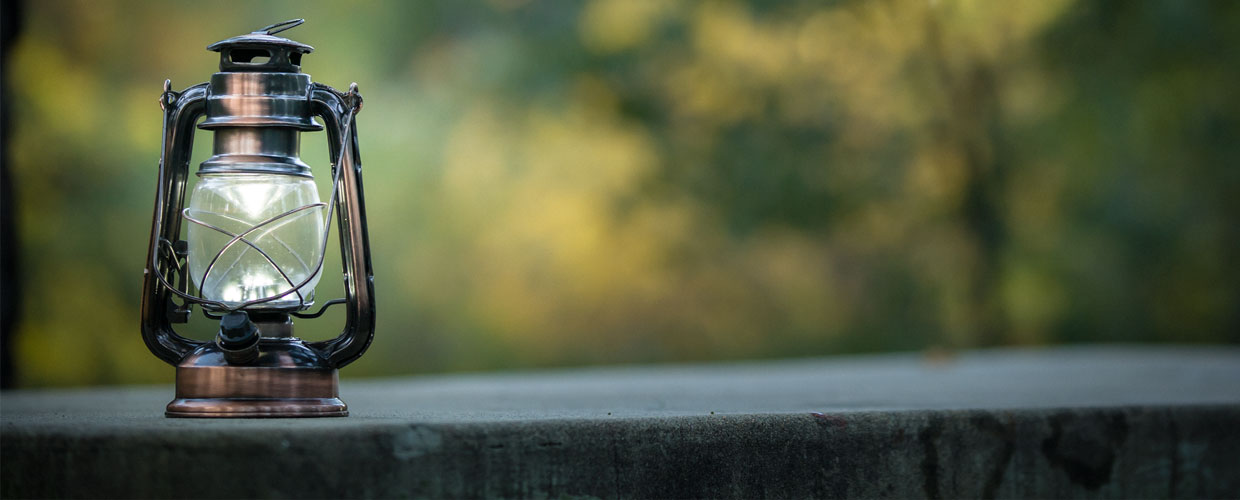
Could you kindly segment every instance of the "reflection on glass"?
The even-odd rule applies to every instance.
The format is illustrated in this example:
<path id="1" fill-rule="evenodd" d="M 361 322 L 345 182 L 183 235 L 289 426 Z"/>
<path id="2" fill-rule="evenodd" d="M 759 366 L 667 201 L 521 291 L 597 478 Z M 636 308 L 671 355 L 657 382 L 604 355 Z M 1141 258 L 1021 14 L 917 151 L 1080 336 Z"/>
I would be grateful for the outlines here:
<path id="1" fill-rule="evenodd" d="M 226 234 L 200 224 L 190 223 L 188 231 L 190 275 L 204 298 L 234 305 L 283 293 L 314 275 L 301 291 L 308 305 L 312 300 L 314 288 L 321 275 L 321 269 L 315 272 L 322 253 L 323 223 L 323 206 L 316 206 L 279 217 L 292 210 L 319 203 L 316 187 L 311 178 L 274 174 L 229 173 L 204 175 L 193 191 L 187 215 L 231 234 Z M 286 308 L 298 306 L 299 295 L 295 292 L 258 306 L 266 308 Z M 248 234 L 221 252 L 233 237 L 273 218 Z"/>

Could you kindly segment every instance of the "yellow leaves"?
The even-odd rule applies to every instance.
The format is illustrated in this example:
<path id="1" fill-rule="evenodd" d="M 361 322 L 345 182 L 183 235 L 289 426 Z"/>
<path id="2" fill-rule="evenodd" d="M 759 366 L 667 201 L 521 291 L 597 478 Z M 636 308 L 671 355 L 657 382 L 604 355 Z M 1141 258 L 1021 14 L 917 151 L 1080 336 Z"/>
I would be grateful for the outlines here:
<path id="1" fill-rule="evenodd" d="M 99 83 L 97 74 L 67 58 L 61 50 L 38 39 L 27 39 L 24 43 L 23 50 L 14 52 L 13 72 L 24 77 L 14 79 L 18 99 L 32 111 L 28 116 L 39 116 L 39 121 L 32 124 L 50 129 L 53 135 L 76 141 L 80 144 L 88 144 L 101 125 L 100 120 L 104 95 Z"/>
<path id="2" fill-rule="evenodd" d="M 929 14 L 936 24 L 936 33 L 953 70 L 960 71 L 972 61 L 979 59 L 991 64 L 1001 64 L 1010 59 L 1024 55 L 1034 38 L 1040 34 L 1046 26 L 1064 13 L 1071 4 L 1071 0 L 1026 1 L 1012 2 L 991 2 L 983 0 L 945 0 L 935 3 Z"/>
<path id="3" fill-rule="evenodd" d="M 1023 344 L 1036 344 L 1045 342 L 1067 304 L 1067 293 L 1063 288 L 1063 284 L 1050 274 L 1047 269 L 1039 269 L 1028 263 L 1010 265 L 1002 272 L 1003 280 L 1000 290 L 1005 311 L 1013 325 L 1012 331 L 1008 332 L 1010 341 Z"/>
<path id="4" fill-rule="evenodd" d="M 526 0 L 489 0 L 488 5 L 366 2 L 324 26 L 338 6 L 330 2 L 298 3 L 312 23 L 287 34 L 319 48 L 303 66 L 316 80 L 340 87 L 357 80 L 368 100 L 360 120 L 381 320 L 388 356 L 372 372 L 401 373 L 397 359 L 430 369 L 568 363 L 823 353 L 827 348 L 867 345 L 857 337 L 917 323 L 921 340 L 966 346 L 978 341 L 989 300 L 1008 310 L 1013 341 L 1038 342 L 1067 318 L 1090 320 L 1147 299 L 1164 309 L 1150 314 L 1159 331 L 1224 325 L 1230 291 L 1219 277 L 1222 257 L 1205 253 L 1225 225 L 1220 218 L 1166 261 L 1187 267 L 1158 282 L 1161 295 L 1146 299 L 1118 280 L 1136 266 L 1123 231 L 1166 233 L 1141 221 L 1148 215 L 1187 217 L 1223 211 L 1184 170 L 1208 174 L 1221 155 L 1213 138 L 1232 82 L 1208 50 L 1172 70 L 1154 66 L 1158 53 L 1110 83 L 1108 72 L 1082 73 L 1086 61 L 1046 68 L 1048 52 L 1099 38 L 1076 33 L 1067 46 L 1046 36 L 1051 27 L 1087 32 L 1091 24 L 1057 24 L 1079 0 L 895 0 L 771 3 L 741 1 L 594 0 L 552 8 Z M 14 169 L 31 295 L 22 347 L 41 383 L 131 380 L 128 366 L 150 361 L 133 330 L 135 292 L 110 281 L 141 259 L 119 260 L 142 247 L 149 214 L 160 122 L 155 98 L 166 75 L 179 90 L 214 72 L 216 55 L 202 50 L 204 44 L 271 22 L 258 10 L 242 17 L 210 15 L 220 7 L 205 2 L 110 4 L 32 3 L 27 28 L 13 55 Z M 62 302 L 95 315 L 99 328 L 45 309 L 75 278 L 58 267 L 65 260 L 81 261 L 82 291 L 122 298 L 89 306 L 76 298 Z M 129 340 L 54 377 L 58 349 L 82 360 L 88 350 L 69 338 L 68 332 Z M 1067 279 L 1083 275 L 1112 300 L 1102 313 L 1076 312 Z M 302 157 L 323 173 L 324 134 L 303 135 Z M 1116 173 L 1112 162 L 1159 164 L 1158 177 Z M 1108 34 L 1127 51 L 1150 43 L 1127 28 Z M 198 134 L 194 163 L 209 155 L 210 134 Z M 998 226 L 995 251 L 980 243 L 990 223 Z M 1060 264 L 1078 267 L 1065 279 L 1046 268 Z M 1163 21 L 1115 19 L 1130 28 Z M 1134 88 L 1104 103 L 1107 90 Z M 202 23 L 164 23 L 170 14 Z M 320 301 L 338 295 L 320 288 Z"/>
<path id="5" fill-rule="evenodd" d="M 910 90 L 915 82 L 907 72 L 908 61 L 925 45 L 924 8 L 913 8 L 916 4 L 865 3 L 755 17 L 747 7 L 735 2 L 713 2 L 701 4 L 688 20 L 693 50 L 687 61 L 667 73 L 665 87 L 678 114 L 710 124 L 723 125 L 759 118 L 768 95 L 779 107 L 781 117 L 791 123 L 814 123 L 833 106 L 845 111 L 847 119 L 870 135 L 883 133 L 882 128 L 906 125 L 924 115 Z"/>
<path id="6" fill-rule="evenodd" d="M 124 123 L 123 130 L 131 148 L 135 149 L 149 155 L 150 160 L 147 165 L 134 166 L 138 171 L 149 172 L 157 164 L 162 137 L 162 111 L 157 103 L 161 92 L 161 88 L 153 87 L 148 89 L 132 88 L 117 100 L 122 103 L 118 108 L 119 114 L 116 118 Z"/>
<path id="7" fill-rule="evenodd" d="M 790 230 L 769 230 L 749 241 L 742 261 L 749 264 L 761 289 L 756 293 L 766 297 L 772 303 L 777 323 L 790 325 L 794 331 L 807 332 L 820 336 L 831 336 L 839 333 L 840 329 L 850 322 L 858 297 L 850 297 L 846 286 L 841 281 L 836 270 L 837 263 L 833 250 L 827 243 Z"/>
<path id="8" fill-rule="evenodd" d="M 634 193 L 640 181 L 656 166 L 657 156 L 643 130 L 620 121 L 614 113 L 614 98 L 600 81 L 584 75 L 567 106 L 559 108 L 533 106 L 522 112 L 488 103 L 478 103 L 456 124 L 445 151 L 442 203 L 449 208 L 447 225 L 467 228 L 468 234 L 456 233 L 468 251 L 436 257 L 440 259 L 469 259 L 464 267 L 474 273 L 464 299 L 498 333 L 533 342 L 539 336 L 567 334 L 561 320 L 567 312 L 592 307 L 626 291 L 626 284 L 648 281 L 642 274 L 654 271 L 648 260 L 662 252 L 644 247 L 668 244 L 669 238 L 646 234 L 615 213 L 614 200 Z M 650 224 L 649 216 L 636 217 L 640 224 Z"/>
<path id="9" fill-rule="evenodd" d="M 645 43 L 649 40 L 660 22 L 674 11 L 680 9 L 680 2 L 673 0 L 593 0 L 584 7 L 578 28 L 585 47 L 600 53 L 609 53 L 627 50 Z"/>
<path id="10" fill-rule="evenodd" d="M 795 31 L 786 26 L 786 21 L 758 22 L 754 20 L 744 6 L 733 2 L 708 2 L 700 5 L 692 18 L 693 46 L 706 62 L 726 69 L 730 72 L 729 76 L 743 81 L 751 79 L 758 84 L 771 84 L 786 78 L 795 52 L 790 50 L 795 42 Z"/>
<path id="11" fill-rule="evenodd" d="M 511 144 L 517 131 L 503 124 L 487 102 L 482 102 L 468 110 L 458 122 L 445 147 L 444 156 L 444 185 L 452 197 L 466 201 L 458 209 L 467 211 L 485 204 L 488 199 L 506 188 L 509 174 L 509 158 L 512 152 Z"/>
<path id="12" fill-rule="evenodd" d="M 16 336 L 15 359 L 22 360 L 20 375 L 22 384 L 35 386 L 81 384 L 88 381 L 108 380 L 121 383 L 146 382 L 171 379 L 171 372 L 167 365 L 146 353 L 138 331 L 136 298 L 117 293 L 117 289 L 129 289 L 92 269 L 89 260 L 67 260 L 55 268 L 27 278 L 46 280 L 56 286 L 34 288 L 24 297 L 25 309 L 20 335 Z M 141 275 L 134 275 L 133 280 L 140 281 Z"/>
<path id="13" fill-rule="evenodd" d="M 495 209 L 496 205 L 522 196 L 523 190 L 532 190 L 540 196 L 547 192 L 570 192 L 602 202 L 630 192 L 638 181 L 656 166 L 657 156 L 643 130 L 616 120 L 613 99 L 596 83 L 583 85 L 592 89 L 577 93 L 577 99 L 565 109 L 532 108 L 522 113 L 512 109 L 500 110 L 498 105 L 483 101 L 471 107 L 457 123 L 445 149 L 444 186 L 451 198 L 468 202 L 472 207 L 485 206 Z"/>
<path id="14" fill-rule="evenodd" d="M 527 138 L 524 142 L 524 159 L 531 175 L 545 186 L 566 185 L 602 199 L 611 198 L 630 192 L 637 181 L 651 172 L 656 162 L 656 157 L 649 140 L 639 128 L 607 122 L 608 116 L 593 116 L 583 110 L 571 110 L 566 114 L 549 114 L 535 110 L 529 117 Z"/>
<path id="15" fill-rule="evenodd" d="M 676 113 L 680 118 L 700 121 L 717 126 L 731 124 L 751 116 L 760 110 L 760 96 L 740 85 L 728 75 L 708 65 L 697 63 L 691 63 L 670 73 L 667 78 L 665 88 Z"/>
<path id="16" fill-rule="evenodd" d="M 1012 236 L 1018 240 L 1021 247 L 1044 252 L 1052 252 L 1062 244 L 1063 228 L 1055 226 L 1063 217 L 1064 200 L 1062 196 L 1066 187 L 1067 176 L 1063 165 L 1044 163 L 1033 163 L 1024 168 L 1013 171 L 1011 187 L 1004 197 L 1007 201 L 1007 219 L 1011 222 Z"/>
<path id="17" fill-rule="evenodd" d="M 739 2 L 710 2 L 693 5 L 599 0 L 586 6 L 578 30 L 587 48 L 600 54 L 643 50 L 661 23 L 683 23 L 688 42 L 654 55 L 648 67 L 676 125 L 665 130 L 680 146 L 708 150 L 720 147 L 720 129 L 743 123 L 821 127 L 825 118 L 841 124 L 828 151 L 823 160 L 823 179 L 842 193 L 853 187 L 893 184 L 892 197 L 874 196 L 839 221 L 831 237 L 769 226 L 739 241 L 731 239 L 709 206 L 685 199 L 642 199 L 642 182 L 662 170 L 704 169 L 694 175 L 711 176 L 711 161 L 669 166 L 646 129 L 620 118 L 622 96 L 597 74 L 575 74 L 561 102 L 516 103 L 476 98 L 449 135 L 441 195 L 447 222 L 463 251 L 431 258 L 463 260 L 461 298 L 497 335 L 515 345 L 542 345 L 544 349 L 580 349 L 576 331 L 623 332 L 642 329 L 686 331 L 657 341 L 672 352 L 751 352 L 764 346 L 763 325 L 819 336 L 849 329 L 862 306 L 852 300 L 858 283 L 845 281 L 836 273 L 838 255 L 885 255 L 907 247 L 920 286 L 935 291 L 939 320 L 969 344 L 977 313 L 968 280 L 977 257 L 974 238 L 959 224 L 926 222 L 956 217 L 970 176 L 963 144 L 935 127 L 978 118 L 954 115 L 956 64 L 998 64 L 977 51 L 1006 43 L 1008 11 L 977 4 L 902 0 L 759 12 Z M 876 158 L 901 139 L 910 150 L 887 182 Z M 1035 68 L 1011 95 L 1018 100 L 1037 98 Z M 602 344 L 636 342 L 636 338 L 596 340 Z M 620 211 L 618 200 L 642 200 Z M 943 60 L 947 77 L 933 70 Z"/>
<path id="18" fill-rule="evenodd" d="M 762 92 L 773 87 L 783 87 L 794 77 L 796 36 L 790 21 L 757 22 L 743 6 L 730 1 L 700 4 L 687 21 L 692 34 L 692 56 L 686 64 L 679 65 L 667 73 L 664 86 L 671 103 L 682 118 L 700 120 L 713 125 L 725 125 L 752 118 L 762 111 Z"/>
<path id="19" fill-rule="evenodd" d="M 926 204 L 924 209 L 936 214 L 943 213 L 958 209 L 965 184 L 968 180 L 968 174 L 962 152 L 946 144 L 934 142 L 924 146 L 909 164 L 905 184 L 905 191 L 910 199 Z"/>
<path id="20" fill-rule="evenodd" d="M 1005 121 L 1014 125 L 1023 125 L 1037 123 L 1051 113 L 1061 108 L 1067 96 L 1060 92 L 1058 85 L 1051 77 L 1038 69 L 1025 66 L 1008 68 L 1004 76 L 1005 84 L 998 97 Z"/>

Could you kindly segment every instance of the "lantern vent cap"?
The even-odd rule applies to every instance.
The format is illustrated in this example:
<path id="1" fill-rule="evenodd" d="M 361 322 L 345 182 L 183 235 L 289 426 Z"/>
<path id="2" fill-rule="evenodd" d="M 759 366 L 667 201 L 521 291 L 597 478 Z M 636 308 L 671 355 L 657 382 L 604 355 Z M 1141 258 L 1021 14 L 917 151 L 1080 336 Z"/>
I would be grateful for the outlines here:
<path id="1" fill-rule="evenodd" d="M 207 46 L 207 50 L 221 53 L 220 71 L 296 72 L 300 71 L 301 55 L 313 52 L 313 46 L 274 35 L 304 23 L 304 19 L 296 19 L 274 24 L 246 34 L 219 41 Z"/>

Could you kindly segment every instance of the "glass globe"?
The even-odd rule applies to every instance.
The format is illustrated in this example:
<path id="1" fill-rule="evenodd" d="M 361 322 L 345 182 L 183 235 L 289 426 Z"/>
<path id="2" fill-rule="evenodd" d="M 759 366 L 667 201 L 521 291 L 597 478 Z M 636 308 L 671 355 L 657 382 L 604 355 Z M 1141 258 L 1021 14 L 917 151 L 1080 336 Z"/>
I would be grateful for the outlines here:
<path id="1" fill-rule="evenodd" d="M 321 267 L 315 272 L 322 255 L 324 206 L 317 206 L 292 213 L 264 225 L 244 237 L 252 246 L 240 240 L 215 257 L 233 237 L 268 219 L 300 207 L 320 203 L 317 190 L 312 178 L 282 174 L 218 173 L 202 175 L 192 193 L 187 213 L 190 217 L 232 233 L 231 236 L 188 220 L 188 262 L 191 277 L 204 298 L 235 306 L 244 302 L 284 293 L 308 278 L 309 282 L 300 289 L 307 306 L 312 302 L 314 289 L 321 276 Z M 298 294 L 293 292 L 279 299 L 251 306 L 255 308 L 296 309 L 300 302 Z M 287 274 L 288 280 L 259 252 L 254 247 L 260 249 Z M 214 258 L 215 263 L 204 279 L 204 274 Z"/>

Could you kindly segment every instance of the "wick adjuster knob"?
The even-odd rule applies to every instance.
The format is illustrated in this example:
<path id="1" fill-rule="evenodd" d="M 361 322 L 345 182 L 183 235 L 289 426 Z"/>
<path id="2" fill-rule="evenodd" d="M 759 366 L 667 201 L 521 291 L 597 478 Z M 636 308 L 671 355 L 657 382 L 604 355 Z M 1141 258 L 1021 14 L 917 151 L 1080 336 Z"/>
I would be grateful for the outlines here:
<path id="1" fill-rule="evenodd" d="M 243 365 L 251 363 L 259 357 L 259 344 L 260 336 L 257 327 L 250 319 L 247 313 L 240 311 L 235 311 L 227 314 L 220 320 L 220 328 L 216 341 L 223 353 L 226 361 L 230 364 Z"/>

